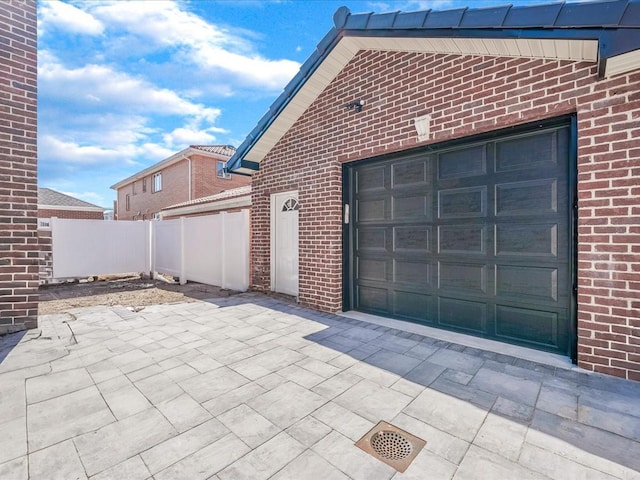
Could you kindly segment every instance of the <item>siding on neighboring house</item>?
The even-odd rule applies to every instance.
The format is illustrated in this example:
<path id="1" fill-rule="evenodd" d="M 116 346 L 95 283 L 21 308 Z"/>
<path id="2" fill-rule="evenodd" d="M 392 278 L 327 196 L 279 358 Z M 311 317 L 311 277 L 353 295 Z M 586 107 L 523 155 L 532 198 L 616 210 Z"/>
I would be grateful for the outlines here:
<path id="1" fill-rule="evenodd" d="M 37 233 L 37 76 L 36 2 L 32 0 L 6 0 L 0 3 L 0 96 L 0 175 L 3 179 L 0 183 L 0 284 L 0 333 L 4 333 L 37 326 L 38 297 L 39 247 Z"/>
<path id="2" fill-rule="evenodd" d="M 216 147 L 198 146 L 193 146 L 113 186 L 117 191 L 117 200 L 115 206 L 116 220 L 134 220 L 151 219 L 164 208 L 183 202 L 216 194 L 222 191 L 250 184 L 251 178 L 235 175 L 230 178 L 220 178 L 217 174 L 217 162 L 224 162 L 229 158 L 228 154 L 204 151 L 199 151 L 199 148 L 210 149 Z M 162 189 L 154 192 L 154 176 L 157 172 L 162 174 Z M 224 151 L 234 151 L 228 147 L 224 147 Z M 127 209 L 127 195 L 129 200 Z"/>
<path id="3" fill-rule="evenodd" d="M 333 313 L 343 309 L 343 164 L 489 132 L 573 114 L 577 119 L 577 330 L 577 360 L 579 367 L 640 381 L 640 225 L 640 69 L 635 69 L 603 79 L 598 78 L 598 66 L 592 62 L 368 50 L 360 50 L 261 160 L 252 182 L 252 289 L 264 291 L 271 290 L 270 195 L 280 192 L 297 191 L 299 200 L 299 300 L 303 304 Z M 416 117 L 431 114 L 430 135 L 426 141 L 419 141 L 413 122 Z M 367 101 L 360 113 L 345 108 L 346 103 L 360 98 Z"/>

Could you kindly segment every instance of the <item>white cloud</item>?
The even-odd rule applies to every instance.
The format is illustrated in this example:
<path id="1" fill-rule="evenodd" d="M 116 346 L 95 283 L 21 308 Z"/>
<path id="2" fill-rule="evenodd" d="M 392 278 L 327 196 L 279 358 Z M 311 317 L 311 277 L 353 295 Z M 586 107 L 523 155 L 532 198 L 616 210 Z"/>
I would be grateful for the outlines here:
<path id="1" fill-rule="evenodd" d="M 75 192 L 64 191 L 60 192 L 78 199 L 83 200 L 96 205 L 101 206 L 106 204 L 105 199 L 101 194 L 94 192 L 89 191 L 81 192 Z"/>
<path id="2" fill-rule="evenodd" d="M 163 135 L 163 139 L 166 145 L 176 148 L 183 148 L 189 145 L 201 144 L 212 144 L 216 142 L 216 138 L 215 133 L 227 133 L 226 130 L 213 127 L 205 128 L 200 128 L 199 123 L 194 122 L 192 124 L 177 128 L 171 132 Z"/>
<path id="3" fill-rule="evenodd" d="M 50 27 L 59 28 L 68 32 L 72 33 L 92 35 L 99 35 L 103 33 L 104 28 L 101 22 L 88 13 L 70 4 L 59 1 L 41 1 L 39 7 L 39 24 L 40 32 L 44 32 Z"/>
<path id="4" fill-rule="evenodd" d="M 67 68 L 57 61 L 49 54 L 45 53 L 41 59 L 38 70 L 40 92 L 50 98 L 63 99 L 75 104 L 84 104 L 86 107 L 133 112 L 141 112 L 165 115 L 187 115 L 213 122 L 220 113 L 219 109 L 211 108 L 185 100 L 172 90 L 157 87 L 146 80 L 115 70 L 108 66 L 91 64 L 76 68 Z"/>
<path id="5" fill-rule="evenodd" d="M 112 163 L 120 163 L 124 164 L 131 163 L 136 152 L 133 146 L 129 147 L 111 148 L 105 146 L 87 145 L 82 145 L 76 142 L 67 140 L 62 140 L 52 135 L 40 135 L 38 142 L 38 148 L 42 155 L 46 155 L 46 160 L 48 163 L 55 162 L 87 166 L 88 165 L 102 165 Z"/>
<path id="6" fill-rule="evenodd" d="M 175 60 L 187 62 L 193 67 L 209 69 L 223 75 L 230 76 L 237 85 L 266 88 L 275 91 L 280 89 L 298 72 L 300 63 L 284 59 L 277 60 L 267 59 L 255 52 L 250 42 L 222 27 L 208 23 L 193 13 L 183 10 L 180 3 L 145 1 L 143 2 L 111 2 L 94 6 L 87 4 L 87 8 L 107 25 L 125 29 L 130 35 L 143 38 L 159 47 L 171 50 Z"/>

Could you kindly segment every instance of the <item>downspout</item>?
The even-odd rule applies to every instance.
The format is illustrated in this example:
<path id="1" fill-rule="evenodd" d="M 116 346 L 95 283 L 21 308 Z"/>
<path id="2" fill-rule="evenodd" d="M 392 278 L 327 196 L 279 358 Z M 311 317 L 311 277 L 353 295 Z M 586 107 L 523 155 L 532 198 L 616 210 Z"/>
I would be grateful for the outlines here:
<path id="1" fill-rule="evenodd" d="M 188 201 L 192 201 L 192 169 L 191 158 L 186 156 L 182 153 L 182 158 L 188 161 Z"/>

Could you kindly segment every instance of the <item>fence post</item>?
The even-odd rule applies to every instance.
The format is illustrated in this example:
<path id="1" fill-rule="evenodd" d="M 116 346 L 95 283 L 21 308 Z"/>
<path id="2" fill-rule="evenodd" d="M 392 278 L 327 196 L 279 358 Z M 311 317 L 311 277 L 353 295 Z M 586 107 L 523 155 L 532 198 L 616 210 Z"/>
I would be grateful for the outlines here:
<path id="1" fill-rule="evenodd" d="M 155 243 L 155 229 L 154 222 L 148 220 L 148 243 L 147 241 L 148 248 L 148 252 L 149 274 L 151 279 L 157 279 L 157 274 L 155 266 L 155 250 L 156 252 Z"/>
<path id="2" fill-rule="evenodd" d="M 226 265 L 228 260 L 227 248 L 226 243 L 226 230 L 227 217 L 228 213 L 225 211 L 220 211 L 221 221 L 221 243 L 220 247 L 221 263 L 221 287 L 226 290 L 227 284 Z"/>
<path id="3" fill-rule="evenodd" d="M 186 273 L 186 259 L 185 242 L 185 217 L 180 217 L 180 273 L 179 277 L 180 285 L 183 285 L 187 283 Z"/>

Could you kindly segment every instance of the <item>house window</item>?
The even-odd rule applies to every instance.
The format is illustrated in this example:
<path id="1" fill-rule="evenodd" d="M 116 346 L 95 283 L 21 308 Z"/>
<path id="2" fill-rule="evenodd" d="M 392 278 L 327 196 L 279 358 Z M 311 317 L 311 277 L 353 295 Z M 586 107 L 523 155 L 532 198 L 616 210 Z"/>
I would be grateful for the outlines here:
<path id="1" fill-rule="evenodd" d="M 160 172 L 153 175 L 153 191 L 154 193 L 162 190 L 162 173 Z"/>
<path id="2" fill-rule="evenodd" d="M 288 198 L 284 203 L 282 209 L 283 212 L 292 211 L 296 211 L 300 209 L 299 204 L 297 199 L 293 198 Z"/>
<path id="3" fill-rule="evenodd" d="M 217 177 L 227 179 L 231 179 L 231 175 L 230 173 L 226 171 L 227 162 L 221 161 L 217 161 Z"/>
<path id="4" fill-rule="evenodd" d="M 132 194 L 135 195 L 137 194 L 136 187 L 136 183 L 135 180 L 132 184 Z"/>
<path id="5" fill-rule="evenodd" d="M 129 211 L 130 209 L 130 195 L 128 194 L 126 194 L 125 201 L 125 207 L 126 211 Z"/>
<path id="6" fill-rule="evenodd" d="M 144 194 L 147 190 L 147 181 L 146 177 L 142 179 L 142 191 Z"/>

